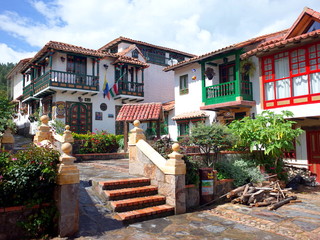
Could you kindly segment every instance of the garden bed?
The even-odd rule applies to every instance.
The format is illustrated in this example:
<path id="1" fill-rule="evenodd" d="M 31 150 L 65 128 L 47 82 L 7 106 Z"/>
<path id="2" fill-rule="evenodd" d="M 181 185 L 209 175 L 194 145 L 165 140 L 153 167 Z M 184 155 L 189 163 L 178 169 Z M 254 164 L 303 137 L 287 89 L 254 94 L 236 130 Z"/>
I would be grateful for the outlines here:
<path id="1" fill-rule="evenodd" d="M 41 205 L 36 205 L 32 207 L 20 206 L 19 206 L 0 208 L 0 239 L 12 240 L 15 239 L 24 239 L 27 235 L 28 233 L 24 230 L 22 226 L 19 226 L 25 221 L 29 219 L 31 215 L 35 214 L 45 208 L 50 207 L 50 204 L 43 204 Z"/>

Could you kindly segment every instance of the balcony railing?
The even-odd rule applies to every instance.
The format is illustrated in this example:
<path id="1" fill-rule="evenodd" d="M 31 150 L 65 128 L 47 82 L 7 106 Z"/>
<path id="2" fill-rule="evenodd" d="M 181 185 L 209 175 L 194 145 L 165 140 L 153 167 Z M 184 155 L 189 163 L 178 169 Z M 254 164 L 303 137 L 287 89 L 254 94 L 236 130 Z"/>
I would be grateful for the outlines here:
<path id="1" fill-rule="evenodd" d="M 23 90 L 24 99 L 28 98 L 27 97 L 36 95 L 43 90 L 49 87 L 55 87 L 64 88 L 72 90 L 82 89 L 84 90 L 99 91 L 99 77 L 97 76 L 86 75 L 57 71 L 52 70 L 47 72 L 39 77 L 33 80 L 33 82 L 26 86 Z"/>
<path id="2" fill-rule="evenodd" d="M 130 95 L 139 96 L 143 97 L 144 95 L 144 85 L 143 83 L 131 82 L 119 80 L 118 83 L 118 94 L 121 95 Z"/>
<path id="3" fill-rule="evenodd" d="M 235 101 L 237 97 L 242 96 L 244 101 L 245 100 L 252 100 L 252 83 L 248 81 L 244 81 L 236 82 L 238 81 L 233 81 L 231 82 L 223 83 L 207 87 L 206 88 L 206 97 L 205 101 L 206 105 L 222 103 L 233 101 Z M 238 84 L 240 84 L 240 91 L 239 89 Z"/>
<path id="4" fill-rule="evenodd" d="M 23 88 L 23 98 L 24 100 L 28 98 L 29 97 L 33 96 L 33 93 L 32 84 L 30 84 L 28 85 Z"/>

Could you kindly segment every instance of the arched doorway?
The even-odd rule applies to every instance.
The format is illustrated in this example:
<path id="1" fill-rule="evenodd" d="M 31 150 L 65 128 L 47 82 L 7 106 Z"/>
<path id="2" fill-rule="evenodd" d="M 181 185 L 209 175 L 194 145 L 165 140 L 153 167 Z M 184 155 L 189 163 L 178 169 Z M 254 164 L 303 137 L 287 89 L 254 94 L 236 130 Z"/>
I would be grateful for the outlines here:
<path id="1" fill-rule="evenodd" d="M 71 102 L 66 102 L 67 113 L 66 116 L 66 122 L 69 126 L 70 124 L 70 129 L 72 132 L 79 133 L 87 133 L 88 131 L 92 132 L 92 105 L 91 103 Z"/>

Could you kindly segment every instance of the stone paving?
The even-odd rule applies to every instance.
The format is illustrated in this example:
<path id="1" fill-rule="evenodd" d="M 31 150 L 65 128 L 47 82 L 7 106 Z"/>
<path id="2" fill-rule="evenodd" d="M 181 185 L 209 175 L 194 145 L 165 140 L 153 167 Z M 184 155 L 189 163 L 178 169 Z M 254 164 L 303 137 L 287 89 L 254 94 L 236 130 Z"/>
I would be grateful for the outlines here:
<path id="1" fill-rule="evenodd" d="M 320 240 L 320 191 L 306 194 L 301 193 L 296 195 L 303 202 L 283 206 L 276 211 L 270 211 L 265 208 L 250 208 L 246 206 L 238 205 L 234 205 L 230 203 L 209 207 L 194 212 L 146 221 L 129 225 L 125 225 L 113 219 L 111 211 L 92 192 L 90 186 L 90 180 L 94 180 L 124 178 L 133 177 L 128 175 L 128 160 L 124 159 L 119 160 L 91 161 L 77 163 L 81 173 L 80 212 L 80 230 L 75 239 L 125 239 L 129 240 L 142 239 L 146 240 L 157 239 L 169 240 L 174 239 L 214 239 L 223 240 L 242 239 L 251 240 L 255 239 L 276 240 L 293 239 L 302 240 L 306 239 L 316 240 Z"/>
<path id="2" fill-rule="evenodd" d="M 207 207 L 194 212 L 146 221 L 128 225 L 124 225 L 120 222 L 113 219 L 111 210 L 91 191 L 91 180 L 99 181 L 134 177 L 128 174 L 128 159 L 120 159 L 118 160 L 107 160 L 82 162 L 76 163 L 80 171 L 80 194 L 79 198 L 80 208 L 80 230 L 75 239 L 85 240 L 90 239 L 124 239 L 129 240 L 142 239 L 146 240 L 157 239 L 169 240 L 174 239 L 207 239 L 230 240 L 236 239 L 255 240 L 282 240 L 286 239 L 307 240 L 320 240 L 320 187 L 312 188 L 311 192 L 296 194 L 301 203 L 289 204 L 282 207 L 275 211 L 270 211 L 265 208 L 250 208 L 246 206 L 227 203 L 220 205 Z M 23 149 L 31 142 L 30 140 L 16 135 L 15 150 Z M 62 238 L 54 238 L 57 240 Z"/>

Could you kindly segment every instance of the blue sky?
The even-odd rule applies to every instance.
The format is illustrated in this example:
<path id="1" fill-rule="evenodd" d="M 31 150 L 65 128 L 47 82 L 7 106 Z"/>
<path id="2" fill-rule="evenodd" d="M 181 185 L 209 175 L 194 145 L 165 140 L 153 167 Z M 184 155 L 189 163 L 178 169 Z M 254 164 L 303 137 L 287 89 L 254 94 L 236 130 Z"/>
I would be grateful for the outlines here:
<path id="1" fill-rule="evenodd" d="M 17 62 L 21 59 L 32 56 L 51 40 L 69 43 L 88 48 L 97 49 L 117 37 L 123 36 L 196 54 L 201 54 L 257 36 L 289 28 L 302 11 L 305 5 L 320 12 L 320 0 L 314 0 L 193 0 L 48 0 L 44 1 L 38 0 L 0 0 L 0 63 Z"/>

